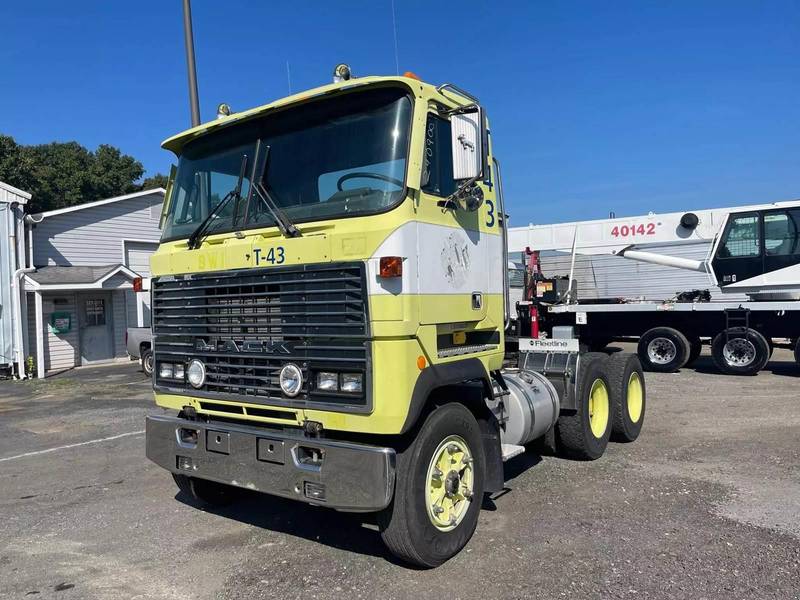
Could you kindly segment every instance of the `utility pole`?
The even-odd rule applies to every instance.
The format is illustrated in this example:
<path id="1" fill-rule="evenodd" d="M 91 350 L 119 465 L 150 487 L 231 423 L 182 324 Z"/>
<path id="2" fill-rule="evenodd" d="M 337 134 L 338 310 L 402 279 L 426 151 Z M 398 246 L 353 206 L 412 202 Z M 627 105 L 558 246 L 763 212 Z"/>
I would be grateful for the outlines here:
<path id="1" fill-rule="evenodd" d="M 191 8 L 190 0 L 183 0 L 184 34 L 188 76 L 189 97 L 192 127 L 200 125 L 200 111 L 198 95 L 194 47 Z"/>

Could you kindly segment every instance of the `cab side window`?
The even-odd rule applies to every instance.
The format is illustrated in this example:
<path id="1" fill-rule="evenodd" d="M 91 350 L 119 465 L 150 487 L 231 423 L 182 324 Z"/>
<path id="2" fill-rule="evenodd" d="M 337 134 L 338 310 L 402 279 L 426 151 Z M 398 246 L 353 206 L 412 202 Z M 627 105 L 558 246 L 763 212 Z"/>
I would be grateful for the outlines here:
<path id="1" fill-rule="evenodd" d="M 732 217 L 728 226 L 723 240 L 718 252 L 718 258 L 732 258 L 755 257 L 760 255 L 760 245 L 759 222 L 758 214 L 753 213 Z"/>
<path id="2" fill-rule="evenodd" d="M 764 239 L 765 251 L 768 256 L 784 256 L 796 254 L 800 251 L 798 247 L 798 226 L 800 222 L 800 209 L 775 213 L 768 213 L 764 215 Z"/>
<path id="3" fill-rule="evenodd" d="M 429 114 L 426 126 L 425 141 L 425 147 L 423 159 L 422 190 L 427 193 L 442 197 L 446 197 L 456 191 L 456 184 L 453 175 L 451 125 L 448 120 Z"/>

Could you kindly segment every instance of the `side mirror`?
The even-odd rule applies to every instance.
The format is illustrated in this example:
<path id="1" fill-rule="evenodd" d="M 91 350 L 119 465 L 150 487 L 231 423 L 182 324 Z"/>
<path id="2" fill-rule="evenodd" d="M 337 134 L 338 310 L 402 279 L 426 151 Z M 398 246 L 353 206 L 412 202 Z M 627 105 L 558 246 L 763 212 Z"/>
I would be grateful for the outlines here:
<path id="1" fill-rule="evenodd" d="M 475 212 L 481 207 L 484 201 L 484 194 L 482 188 L 475 183 L 465 187 L 461 193 L 457 195 L 455 199 L 458 203 L 459 207 L 470 212 Z"/>
<path id="2" fill-rule="evenodd" d="M 164 199 L 162 206 L 162 209 L 159 222 L 159 230 L 163 229 L 164 223 L 165 223 L 171 201 L 172 193 L 177 169 L 175 165 L 171 165 L 168 181 L 166 185 Z"/>
<path id="3" fill-rule="evenodd" d="M 484 124 L 483 112 L 481 108 L 476 106 L 474 112 L 455 114 L 451 117 L 453 176 L 456 181 L 478 178 L 483 175 L 484 159 Z"/>

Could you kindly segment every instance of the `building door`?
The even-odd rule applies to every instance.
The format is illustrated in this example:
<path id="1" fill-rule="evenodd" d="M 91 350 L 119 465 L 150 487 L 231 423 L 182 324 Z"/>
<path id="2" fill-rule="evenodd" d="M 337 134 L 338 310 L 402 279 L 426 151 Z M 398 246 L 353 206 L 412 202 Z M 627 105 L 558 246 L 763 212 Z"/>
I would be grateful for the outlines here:
<path id="1" fill-rule="evenodd" d="M 113 314 L 111 308 L 111 295 L 108 291 L 88 294 L 81 294 L 78 298 L 78 307 L 80 323 L 80 341 L 81 363 L 83 365 L 109 360 L 113 358 Z"/>

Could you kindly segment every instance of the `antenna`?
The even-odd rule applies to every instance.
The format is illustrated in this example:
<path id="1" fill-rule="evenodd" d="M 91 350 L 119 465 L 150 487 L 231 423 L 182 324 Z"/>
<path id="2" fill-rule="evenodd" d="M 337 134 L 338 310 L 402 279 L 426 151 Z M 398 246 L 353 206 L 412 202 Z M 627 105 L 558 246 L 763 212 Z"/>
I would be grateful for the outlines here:
<path id="1" fill-rule="evenodd" d="M 395 5 L 394 0 L 391 0 L 392 20 L 393 27 L 394 45 L 395 58 L 396 68 L 396 74 L 399 75 L 399 57 L 398 50 L 397 29 L 395 9 Z"/>
<path id="2" fill-rule="evenodd" d="M 292 85 L 291 80 L 290 65 L 288 59 L 286 62 L 286 69 L 287 77 L 288 89 L 290 95 L 292 92 Z"/>
<path id="3" fill-rule="evenodd" d="M 197 83 L 192 21 L 191 8 L 190 0 L 183 0 L 184 34 L 188 76 L 189 97 L 192 127 L 200 126 L 200 112 Z"/>

